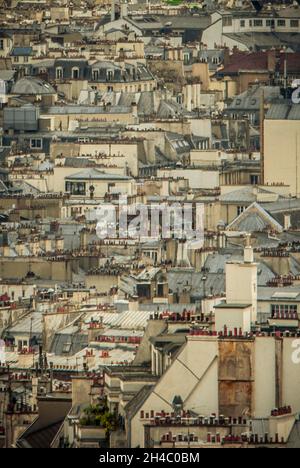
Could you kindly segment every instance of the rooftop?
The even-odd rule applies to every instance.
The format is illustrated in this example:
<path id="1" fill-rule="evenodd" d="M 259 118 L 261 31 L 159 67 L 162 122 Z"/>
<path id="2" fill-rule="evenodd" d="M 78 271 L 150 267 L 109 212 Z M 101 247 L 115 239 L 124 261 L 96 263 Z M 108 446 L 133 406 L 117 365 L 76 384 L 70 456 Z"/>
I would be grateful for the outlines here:
<path id="1" fill-rule="evenodd" d="M 132 180 L 131 178 L 127 176 L 123 176 L 116 174 L 109 174 L 98 170 L 93 168 L 89 168 L 82 171 L 78 173 L 65 177 L 66 180 L 98 180 L 109 181 L 113 180 L 122 181 L 127 181 Z"/>

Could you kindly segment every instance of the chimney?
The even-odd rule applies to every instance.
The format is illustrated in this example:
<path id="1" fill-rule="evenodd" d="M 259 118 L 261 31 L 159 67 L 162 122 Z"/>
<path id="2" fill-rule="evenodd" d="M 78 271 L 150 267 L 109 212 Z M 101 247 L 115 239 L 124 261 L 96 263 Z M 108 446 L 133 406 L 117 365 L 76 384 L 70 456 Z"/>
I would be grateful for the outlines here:
<path id="1" fill-rule="evenodd" d="M 261 164 L 261 177 L 260 184 L 263 185 L 265 184 L 265 159 L 264 155 L 265 151 L 264 152 L 265 145 L 264 141 L 265 135 L 265 106 L 264 108 L 265 102 L 264 104 L 265 99 L 264 88 L 262 88 L 260 106 L 260 142 Z"/>
<path id="2" fill-rule="evenodd" d="M 267 52 L 267 68 L 269 72 L 274 73 L 276 69 L 276 50 L 272 49 Z"/>
<path id="3" fill-rule="evenodd" d="M 115 21 L 116 17 L 116 0 L 112 0 L 111 7 L 111 21 Z"/>
<path id="4" fill-rule="evenodd" d="M 123 0 L 120 6 L 120 18 L 123 19 L 123 18 L 128 16 L 128 5 L 126 0 Z"/>
<path id="5" fill-rule="evenodd" d="M 281 414 L 283 415 L 273 416 L 269 417 L 269 430 L 270 436 L 274 439 L 272 440 L 277 440 L 285 442 L 289 439 L 290 434 L 295 423 L 295 414 L 291 413 Z"/>
<path id="6" fill-rule="evenodd" d="M 251 235 L 249 234 L 247 234 L 246 239 L 246 245 L 244 251 L 244 262 L 247 263 L 253 263 L 254 261 L 254 256 L 253 249 L 251 245 Z"/>
<path id="7" fill-rule="evenodd" d="M 136 102 L 132 102 L 131 106 L 131 110 L 132 114 L 135 119 L 136 122 L 134 123 L 137 123 L 138 115 L 138 107 Z"/>
<path id="8" fill-rule="evenodd" d="M 291 215 L 289 214 L 285 214 L 284 217 L 284 230 L 286 231 L 290 229 L 291 227 Z"/>
<path id="9" fill-rule="evenodd" d="M 223 59 L 224 67 L 225 67 L 229 64 L 230 58 L 230 50 L 229 48 L 225 48 L 224 51 L 224 61 Z"/>

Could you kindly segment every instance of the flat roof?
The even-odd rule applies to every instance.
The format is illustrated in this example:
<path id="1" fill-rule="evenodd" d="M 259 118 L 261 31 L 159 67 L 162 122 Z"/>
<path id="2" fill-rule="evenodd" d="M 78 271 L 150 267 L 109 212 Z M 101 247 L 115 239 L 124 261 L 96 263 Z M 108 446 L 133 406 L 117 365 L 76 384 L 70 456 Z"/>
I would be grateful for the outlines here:
<path id="1" fill-rule="evenodd" d="M 226 303 L 222 303 L 215 306 L 214 307 L 214 308 L 221 309 L 244 309 L 248 308 L 252 306 L 252 304 L 238 304 Z"/>

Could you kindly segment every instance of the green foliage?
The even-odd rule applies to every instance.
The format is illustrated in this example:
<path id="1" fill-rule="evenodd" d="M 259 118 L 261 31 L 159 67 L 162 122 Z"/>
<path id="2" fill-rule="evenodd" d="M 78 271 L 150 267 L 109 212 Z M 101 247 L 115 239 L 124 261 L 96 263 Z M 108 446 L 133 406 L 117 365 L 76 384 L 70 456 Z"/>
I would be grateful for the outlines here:
<path id="1" fill-rule="evenodd" d="M 84 415 L 80 419 L 80 426 L 96 426 L 101 427 L 105 429 L 107 438 L 108 438 L 110 433 L 114 428 L 116 424 L 115 416 L 111 413 L 110 413 L 108 408 L 106 404 L 96 404 L 90 405 L 84 409 Z"/>
<path id="2" fill-rule="evenodd" d="M 181 4 L 182 2 L 183 4 L 183 0 L 166 0 L 166 3 L 169 5 L 173 6 L 177 6 Z"/>

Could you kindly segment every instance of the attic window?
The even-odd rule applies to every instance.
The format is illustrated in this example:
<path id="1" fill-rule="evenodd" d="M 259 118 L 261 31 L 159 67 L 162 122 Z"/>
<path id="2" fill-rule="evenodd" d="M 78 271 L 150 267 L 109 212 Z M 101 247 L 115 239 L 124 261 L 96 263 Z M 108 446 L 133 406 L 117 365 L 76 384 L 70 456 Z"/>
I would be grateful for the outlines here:
<path id="1" fill-rule="evenodd" d="M 68 342 L 64 344 L 62 351 L 64 353 L 69 353 L 71 349 L 71 343 Z"/>
<path id="2" fill-rule="evenodd" d="M 56 70 L 56 79 L 63 79 L 63 74 L 64 76 L 63 69 L 62 67 L 61 67 L 57 67 Z"/>
<path id="3" fill-rule="evenodd" d="M 94 69 L 93 72 L 93 80 L 95 81 L 99 79 L 99 69 Z"/>
<path id="4" fill-rule="evenodd" d="M 237 215 L 239 216 L 245 211 L 247 207 L 245 206 L 238 206 L 237 209 Z"/>
<path id="5" fill-rule="evenodd" d="M 73 67 L 72 70 L 72 79 L 79 79 L 79 68 L 77 67 Z"/>
<path id="6" fill-rule="evenodd" d="M 107 75 L 106 73 L 107 81 L 112 81 L 113 77 L 113 70 L 107 70 Z"/>

